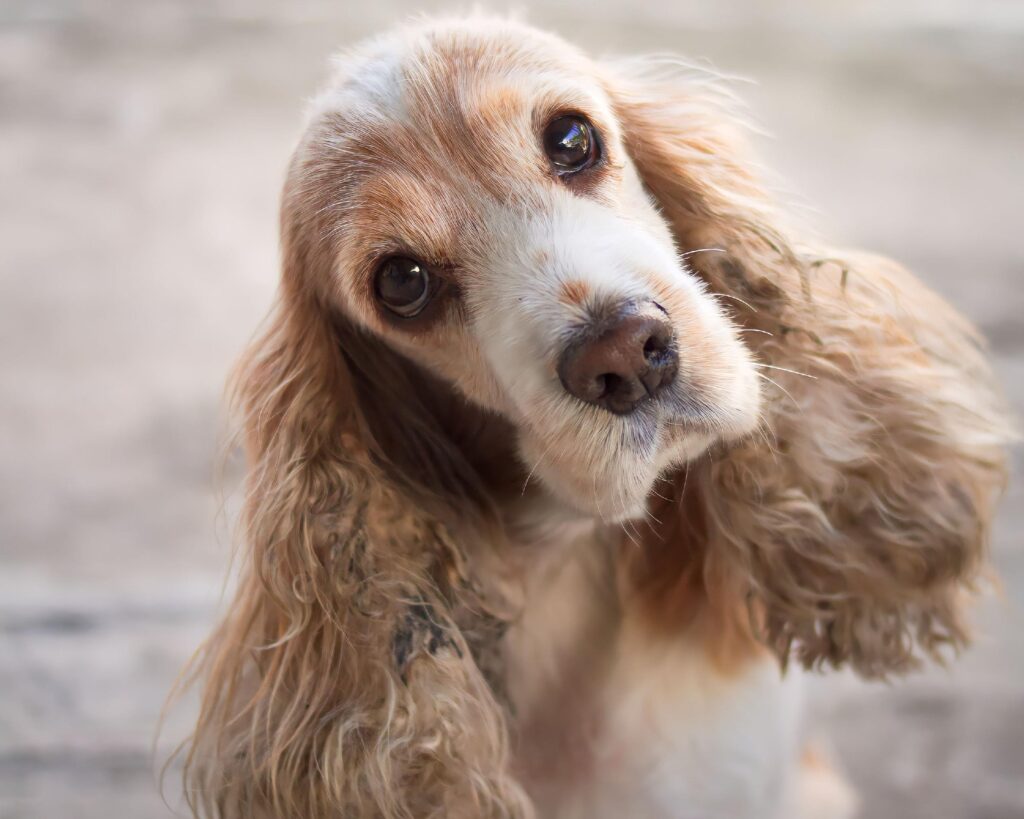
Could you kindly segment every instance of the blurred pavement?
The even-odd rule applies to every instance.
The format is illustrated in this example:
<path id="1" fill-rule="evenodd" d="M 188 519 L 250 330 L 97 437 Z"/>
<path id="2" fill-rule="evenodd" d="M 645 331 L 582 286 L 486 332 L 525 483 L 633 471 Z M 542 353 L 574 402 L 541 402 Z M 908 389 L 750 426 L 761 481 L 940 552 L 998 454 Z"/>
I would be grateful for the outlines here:
<path id="1" fill-rule="evenodd" d="M 224 374 L 269 305 L 276 277 L 276 207 L 283 170 L 305 98 L 318 86 L 331 50 L 398 21 L 413 7 L 401 2 L 172 2 L 5 0 L 0 5 L 0 588 L 0 819 L 147 819 L 172 815 L 156 793 L 150 747 L 165 693 L 215 616 L 228 557 L 230 507 L 213 488 Z M 831 240 L 887 253 L 906 263 L 978 322 L 991 341 L 998 368 L 1019 413 L 1024 405 L 1024 4 L 1015 0 L 850 2 L 596 0 L 586 5 L 554 0 L 526 15 L 597 52 L 675 51 L 757 81 L 737 87 L 772 138 L 759 146 L 790 201 L 815 205 L 805 218 Z M 864 819 L 1012 819 L 1024 817 L 1024 491 L 1013 483 L 996 533 L 995 558 L 1006 593 L 978 612 L 983 639 L 951 672 L 934 671 L 891 686 L 866 686 L 844 675 L 815 682 L 815 713 L 865 799 Z M 188 702 L 171 714 L 161 752 L 183 736 L 190 717 Z"/>

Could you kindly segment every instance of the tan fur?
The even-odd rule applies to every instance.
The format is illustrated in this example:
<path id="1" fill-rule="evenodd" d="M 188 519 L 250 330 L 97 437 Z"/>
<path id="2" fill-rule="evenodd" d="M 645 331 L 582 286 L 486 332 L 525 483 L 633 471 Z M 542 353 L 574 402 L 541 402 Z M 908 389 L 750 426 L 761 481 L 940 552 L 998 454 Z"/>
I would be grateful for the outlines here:
<path id="1" fill-rule="evenodd" d="M 763 655 L 767 650 L 756 637 L 757 628 L 743 598 L 731 584 L 729 576 L 715 576 L 720 570 L 709 554 L 708 520 L 699 493 L 686 470 L 669 483 L 660 484 L 651 501 L 650 523 L 641 530 L 644 537 L 641 550 L 629 541 L 624 543 L 620 565 L 623 572 L 624 597 L 635 599 L 635 605 L 652 634 L 679 634 L 690 628 L 699 635 L 718 670 L 726 674 L 741 673 L 751 661 Z"/>
<path id="2" fill-rule="evenodd" d="M 734 146 L 735 135 L 713 100 L 698 92 L 679 95 L 677 85 L 618 80 L 616 92 L 642 176 L 663 207 L 684 247 L 721 248 L 725 253 L 697 253 L 690 260 L 718 293 L 728 296 L 738 322 L 760 332 L 746 336 L 772 383 L 764 423 L 765 434 L 693 468 L 690 479 L 702 495 L 708 530 L 706 571 L 750 599 L 764 621 L 764 638 L 784 662 L 793 647 L 804 666 L 849 664 L 867 677 L 905 671 L 918 665 L 917 649 L 938 660 L 942 647 L 960 648 L 967 639 L 959 598 L 979 580 L 994 505 L 1005 483 L 1004 444 L 1012 435 L 977 334 L 953 309 L 892 262 L 859 254 L 843 254 L 797 245 L 786 233 Z"/>
<path id="3" fill-rule="evenodd" d="M 251 464 L 244 521 L 247 557 L 231 614 L 210 640 L 200 661 L 207 678 L 200 719 L 185 770 L 194 811 L 219 816 L 328 816 L 343 808 L 350 815 L 413 817 L 527 816 L 531 809 L 507 770 L 507 739 L 503 715 L 472 654 L 474 640 L 491 641 L 489 609 L 466 574 L 465 556 L 437 519 L 409 505 L 410 494 L 429 509 L 425 482 L 464 499 L 464 511 L 473 508 L 473 467 L 443 450 L 452 444 L 426 423 L 432 413 L 411 407 L 404 413 L 420 451 L 372 433 L 373 396 L 359 393 L 361 380 L 388 375 L 392 389 L 402 385 L 401 362 L 379 350 L 374 357 L 353 329 L 336 326 L 308 290 L 306 248 L 296 239 L 286 211 L 281 305 L 269 328 L 241 363 L 235 376 L 236 406 L 244 422 L 246 450 Z M 399 474 L 384 448 L 403 457 L 400 471 L 411 476 L 399 486 L 387 476 Z M 350 334 L 344 353 L 339 346 L 338 332 Z M 457 622 L 458 612 L 472 615 L 462 629 Z"/>
<path id="4" fill-rule="evenodd" d="M 337 258 L 363 259 L 398 228 L 420 231 L 435 264 L 451 262 L 451 248 L 472 233 L 476 212 L 451 192 L 463 185 L 530 203 L 531 161 L 530 135 L 508 125 L 514 112 L 561 102 L 509 92 L 485 97 L 474 120 L 459 106 L 466 74 L 503 61 L 523 72 L 550 68 L 552 40 L 527 30 L 439 26 L 419 31 L 424 58 L 406 84 L 408 110 L 432 112 L 410 124 L 318 119 L 311 124 L 292 160 L 282 204 L 283 276 L 276 314 L 239 366 L 233 384 L 249 467 L 244 522 L 245 558 L 234 603 L 198 660 L 204 699 L 185 768 L 188 793 L 196 814 L 229 817 L 530 817 L 534 808 L 512 773 L 499 647 L 502 632 L 521 606 L 513 544 L 531 541 L 534 523 L 518 511 L 546 508 L 514 451 L 495 379 L 460 326 L 459 286 L 473 270 L 453 270 L 453 294 L 423 328 L 399 338 L 369 297 L 367 265 L 339 280 Z M 607 527 L 597 543 L 611 543 L 619 553 L 622 604 L 638 606 L 652 631 L 696 630 L 721 668 L 734 673 L 767 649 L 808 666 L 849 666 L 868 677 L 900 673 L 967 641 L 960 598 L 980 577 L 993 505 L 1004 480 L 1003 445 L 1010 434 L 976 335 L 961 317 L 909 275 L 885 260 L 804 246 L 791 237 L 755 181 L 729 115 L 707 84 L 647 65 L 580 63 L 607 96 L 626 149 L 687 259 L 724 305 L 755 357 L 766 381 L 761 432 L 713 451 L 657 483 L 638 551 L 632 528 Z M 580 196 L 602 198 L 625 171 L 625 157 Z M 360 133 L 358 153 L 331 150 L 335 133 Z M 570 281 L 561 297 L 575 304 L 587 297 L 587 286 Z M 687 303 L 663 283 L 663 299 L 685 314 Z M 697 361 L 712 361 L 716 352 L 694 339 Z M 575 464 L 573 452 L 556 446 L 550 457 Z M 514 148 L 492 162 L 487 146 Z M 693 382 L 713 377 L 694 366 Z"/>
<path id="5" fill-rule="evenodd" d="M 586 282 L 575 280 L 563 284 L 560 291 L 560 300 L 571 306 L 580 305 L 584 303 L 590 292 L 589 286 Z"/>

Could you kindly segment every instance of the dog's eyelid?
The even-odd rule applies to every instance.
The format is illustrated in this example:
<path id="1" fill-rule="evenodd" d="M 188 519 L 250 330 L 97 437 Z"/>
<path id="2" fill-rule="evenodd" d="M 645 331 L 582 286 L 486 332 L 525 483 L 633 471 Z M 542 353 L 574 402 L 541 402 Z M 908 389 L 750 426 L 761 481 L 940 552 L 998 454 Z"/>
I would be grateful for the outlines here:
<path id="1" fill-rule="evenodd" d="M 409 244 L 397 242 L 392 244 L 382 244 L 379 248 L 375 248 L 367 258 L 364 266 L 371 276 L 385 262 L 389 259 L 397 257 L 416 259 L 433 273 L 441 272 L 448 273 L 461 269 L 459 264 L 446 257 L 440 257 L 427 253 L 418 252 Z"/>
<path id="2" fill-rule="evenodd" d="M 590 123 L 600 139 L 604 140 L 605 134 L 615 133 L 614 122 L 614 116 L 611 110 L 595 101 L 586 101 L 582 103 L 555 103 L 538 105 L 532 112 L 532 120 L 535 131 L 542 132 L 546 126 L 555 120 L 564 117 L 576 117 Z"/>
<path id="3" fill-rule="evenodd" d="M 537 130 L 541 132 L 549 125 L 557 120 L 565 118 L 575 118 L 588 123 L 599 137 L 604 129 L 604 125 L 601 117 L 576 106 L 552 106 L 536 110 L 533 119 Z"/>

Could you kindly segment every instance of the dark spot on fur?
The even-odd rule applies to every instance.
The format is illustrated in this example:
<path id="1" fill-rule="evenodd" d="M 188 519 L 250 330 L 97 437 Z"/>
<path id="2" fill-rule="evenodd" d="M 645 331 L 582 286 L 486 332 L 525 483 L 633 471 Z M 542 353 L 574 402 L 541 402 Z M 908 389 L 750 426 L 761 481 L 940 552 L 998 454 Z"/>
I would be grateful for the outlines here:
<path id="1" fill-rule="evenodd" d="M 413 632 L 405 628 L 399 628 L 395 633 L 393 640 L 392 651 L 395 664 L 402 675 L 403 681 L 405 680 L 405 668 L 413 649 Z"/>
<path id="2" fill-rule="evenodd" d="M 423 655 L 435 656 L 444 649 L 451 649 L 458 657 L 462 658 L 462 650 L 450 634 L 448 626 L 440 623 L 433 607 L 428 601 L 418 598 L 409 604 L 407 611 L 393 637 L 392 648 L 393 659 L 403 682 L 407 682 L 408 670 L 414 659 Z"/>

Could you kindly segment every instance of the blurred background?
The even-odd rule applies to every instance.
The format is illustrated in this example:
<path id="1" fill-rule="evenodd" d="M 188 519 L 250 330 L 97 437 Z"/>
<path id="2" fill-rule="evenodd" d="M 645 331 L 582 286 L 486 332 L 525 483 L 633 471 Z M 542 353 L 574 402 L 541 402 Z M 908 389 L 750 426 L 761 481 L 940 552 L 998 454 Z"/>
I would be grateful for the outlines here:
<path id="1" fill-rule="evenodd" d="M 270 303 L 277 273 L 276 208 L 280 182 L 305 98 L 318 86 L 331 50 L 434 6 L 394 0 L 355 3 L 344 0 L 151 2 L 147 0 L 0 0 L 0 818 L 168 817 L 179 804 L 172 775 L 165 805 L 156 791 L 151 745 L 164 696 L 217 613 L 230 550 L 231 503 L 224 504 L 214 476 L 225 374 Z M 768 165 L 781 172 L 780 193 L 830 240 L 880 250 L 908 264 L 980 325 L 991 341 L 995 362 L 1018 413 L 1024 405 L 1024 3 L 1017 0 L 764 0 L 553 0 L 525 9 L 525 17 L 602 54 L 671 50 L 753 80 L 736 87 L 770 135 L 758 145 Z M 1011 819 L 1024 816 L 1024 552 L 1024 489 L 1012 485 L 996 530 L 994 557 L 1006 590 L 978 610 L 981 640 L 956 666 L 883 687 L 836 675 L 814 685 L 815 714 L 864 798 L 864 819 Z M 192 704 L 174 710 L 156 752 L 159 757 L 187 732 Z"/>

